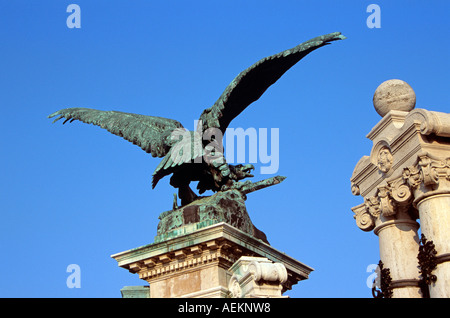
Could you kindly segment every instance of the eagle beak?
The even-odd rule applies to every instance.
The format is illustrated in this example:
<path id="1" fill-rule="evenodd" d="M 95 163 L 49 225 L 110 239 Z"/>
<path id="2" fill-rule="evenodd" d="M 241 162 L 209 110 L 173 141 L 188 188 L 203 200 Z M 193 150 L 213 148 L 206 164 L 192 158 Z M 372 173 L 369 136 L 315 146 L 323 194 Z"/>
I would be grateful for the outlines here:
<path id="1" fill-rule="evenodd" d="M 245 177 L 254 177 L 254 175 L 250 173 L 253 170 L 255 170 L 255 168 L 252 164 L 248 164 L 244 166 L 241 170 L 243 173 L 244 171 Z"/>

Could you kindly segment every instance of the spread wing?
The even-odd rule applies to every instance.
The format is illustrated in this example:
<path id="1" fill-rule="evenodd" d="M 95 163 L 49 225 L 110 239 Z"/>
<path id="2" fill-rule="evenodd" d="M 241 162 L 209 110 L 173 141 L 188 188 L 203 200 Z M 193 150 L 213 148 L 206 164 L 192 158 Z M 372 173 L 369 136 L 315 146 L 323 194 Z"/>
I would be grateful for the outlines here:
<path id="1" fill-rule="evenodd" d="M 162 157 L 166 155 L 175 141 L 172 140 L 171 135 L 175 129 L 184 127 L 178 121 L 166 118 L 113 111 L 104 111 L 86 108 L 66 108 L 58 111 L 48 116 L 50 118 L 58 116 L 53 122 L 66 118 L 64 122 L 78 120 L 85 123 L 99 126 L 114 134 L 123 138 L 142 148 L 146 153 L 151 153 L 153 157 Z"/>
<path id="2" fill-rule="evenodd" d="M 227 87 L 220 97 L 213 106 L 203 111 L 200 117 L 199 123 L 202 123 L 203 127 L 198 127 L 197 129 L 203 128 L 203 131 L 209 128 L 218 128 L 224 133 L 230 122 L 242 112 L 249 105 L 260 98 L 265 91 L 273 84 L 288 70 L 309 53 L 333 41 L 346 38 L 340 32 L 336 32 L 314 38 L 293 48 L 265 58 L 259 61 L 239 74 Z"/>

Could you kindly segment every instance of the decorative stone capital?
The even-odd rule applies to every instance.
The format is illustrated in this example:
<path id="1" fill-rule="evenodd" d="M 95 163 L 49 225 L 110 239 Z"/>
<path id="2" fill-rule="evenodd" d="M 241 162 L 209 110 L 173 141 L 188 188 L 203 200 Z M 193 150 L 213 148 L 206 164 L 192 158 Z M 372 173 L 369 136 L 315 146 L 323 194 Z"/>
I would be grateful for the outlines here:
<path id="1" fill-rule="evenodd" d="M 409 213 L 415 213 L 411 209 L 411 203 L 413 198 L 411 190 L 402 177 L 387 182 L 382 186 L 378 187 L 375 196 L 366 197 L 364 203 L 353 208 L 352 209 L 355 214 L 354 217 L 359 228 L 365 231 L 372 231 L 376 224 L 376 220 L 382 216 L 385 219 L 396 216 L 399 211 Z M 415 214 L 409 216 L 414 218 Z"/>
<path id="2" fill-rule="evenodd" d="M 439 158 L 426 152 L 423 152 L 418 154 L 417 164 L 404 168 L 402 174 L 402 178 L 409 187 L 409 190 L 414 193 L 414 206 L 423 199 L 430 196 L 440 194 L 450 194 L 450 157 L 444 158 Z"/>
<path id="3" fill-rule="evenodd" d="M 450 193 L 450 114 L 429 111 L 422 109 L 416 109 L 409 112 L 394 110 L 389 111 L 367 136 L 373 141 L 373 145 L 370 156 L 363 156 L 356 165 L 351 178 L 351 190 L 354 195 L 359 195 L 363 197 L 365 203 L 352 208 L 357 225 L 364 231 L 369 231 L 373 229 L 377 220 L 384 218 L 396 218 L 398 211 L 415 210 L 419 201 L 431 195 Z M 417 218 L 417 211 L 412 211 L 411 217 Z"/>

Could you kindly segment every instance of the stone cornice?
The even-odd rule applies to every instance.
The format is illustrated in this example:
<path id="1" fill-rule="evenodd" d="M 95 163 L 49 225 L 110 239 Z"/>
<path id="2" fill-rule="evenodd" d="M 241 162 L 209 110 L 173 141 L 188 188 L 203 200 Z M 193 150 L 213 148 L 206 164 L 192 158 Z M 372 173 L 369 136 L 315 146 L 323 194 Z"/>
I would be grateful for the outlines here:
<path id="1" fill-rule="evenodd" d="M 450 133 L 450 114 L 419 109 L 415 109 L 410 112 L 391 110 L 370 132 L 367 136 L 374 143 L 369 156 L 363 156 L 356 165 L 351 178 L 351 190 L 354 195 L 361 195 L 364 199 L 364 203 L 352 208 L 358 226 L 365 231 L 373 230 L 377 219 L 381 216 L 385 218 L 395 217 L 399 208 L 408 210 L 412 218 L 416 217 L 415 209 L 418 202 L 430 195 L 450 192 Z"/>
<path id="2" fill-rule="evenodd" d="M 385 179 L 398 176 L 399 172 L 402 167 L 414 164 L 416 160 L 417 156 L 420 152 L 439 153 L 443 151 L 449 151 L 448 143 L 438 138 L 445 138 L 450 136 L 450 114 L 429 111 L 422 109 L 416 109 L 408 113 L 400 111 L 390 111 L 372 130 L 367 137 L 373 141 L 373 145 L 370 156 L 363 156 L 356 165 L 351 178 L 352 193 L 364 196 L 373 195 L 377 188 Z M 386 159 L 391 158 L 391 163 Z"/>
<path id="3" fill-rule="evenodd" d="M 392 110 L 377 123 L 367 135 L 366 137 L 372 141 L 377 139 L 381 135 L 386 136 L 386 130 L 392 130 L 394 135 L 396 129 L 400 129 L 403 125 L 408 112 Z"/>
<path id="4" fill-rule="evenodd" d="M 450 137 L 450 114 L 446 113 L 424 110 L 426 109 L 415 109 L 410 112 L 392 110 L 376 124 L 366 137 L 376 143 L 376 140 L 380 138 L 386 138 L 390 139 L 401 131 L 407 129 L 413 125 L 419 125 L 421 134 L 426 135 L 434 134 L 443 137 Z"/>
<path id="5" fill-rule="evenodd" d="M 307 279 L 310 273 L 314 269 L 290 257 L 267 244 L 223 222 L 200 229 L 193 233 L 157 243 L 150 244 L 110 256 L 117 261 L 119 266 L 129 270 L 130 272 L 139 274 L 140 278 L 147 280 L 156 279 L 162 274 L 169 275 L 178 271 L 216 263 L 222 264 L 226 269 L 242 255 L 264 257 L 274 262 L 284 263 L 288 272 L 290 284 L 296 283 L 300 280 Z"/>

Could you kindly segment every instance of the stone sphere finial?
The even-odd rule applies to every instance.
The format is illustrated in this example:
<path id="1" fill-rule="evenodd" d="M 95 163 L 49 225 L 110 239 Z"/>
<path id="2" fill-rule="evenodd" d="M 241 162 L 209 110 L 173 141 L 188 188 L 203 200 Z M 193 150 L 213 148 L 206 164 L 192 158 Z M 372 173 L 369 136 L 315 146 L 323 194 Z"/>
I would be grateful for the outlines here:
<path id="1" fill-rule="evenodd" d="M 416 96 L 414 91 L 409 84 L 401 80 L 396 79 L 392 79 L 386 81 L 379 85 L 374 94 L 373 99 L 373 104 L 378 114 L 383 117 L 390 111 L 393 110 L 405 111 L 408 112 L 414 109 L 416 101 Z"/>

